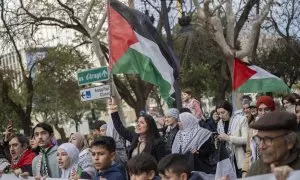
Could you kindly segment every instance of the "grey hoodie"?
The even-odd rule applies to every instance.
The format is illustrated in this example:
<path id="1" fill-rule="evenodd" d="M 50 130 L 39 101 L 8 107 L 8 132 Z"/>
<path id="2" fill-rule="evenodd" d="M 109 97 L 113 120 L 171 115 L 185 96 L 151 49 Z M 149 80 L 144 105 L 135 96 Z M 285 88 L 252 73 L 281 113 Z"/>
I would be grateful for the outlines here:
<path id="1" fill-rule="evenodd" d="M 52 178 L 60 178 L 61 176 L 61 172 L 58 165 L 57 158 L 57 152 L 58 146 L 53 146 L 50 151 L 46 154 L 47 160 L 48 176 Z M 41 156 L 40 157 L 41 151 L 40 154 L 33 159 L 32 166 L 32 170 L 34 175 L 37 175 L 39 171 L 40 173 L 41 168 L 37 166 Z M 43 176 L 45 175 L 40 175 Z"/>

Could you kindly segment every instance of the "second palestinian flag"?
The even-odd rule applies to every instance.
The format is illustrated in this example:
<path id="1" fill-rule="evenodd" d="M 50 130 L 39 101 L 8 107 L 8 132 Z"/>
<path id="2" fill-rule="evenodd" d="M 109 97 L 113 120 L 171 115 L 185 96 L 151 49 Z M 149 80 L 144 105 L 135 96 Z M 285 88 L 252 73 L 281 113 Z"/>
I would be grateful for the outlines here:
<path id="1" fill-rule="evenodd" d="M 290 89 L 289 88 L 281 79 L 261 68 L 257 66 L 253 65 L 248 65 L 242 62 L 240 59 L 236 58 L 234 61 L 234 74 L 233 89 L 238 91 L 239 92 L 252 93 L 273 92 L 278 92 L 289 93 Z"/>

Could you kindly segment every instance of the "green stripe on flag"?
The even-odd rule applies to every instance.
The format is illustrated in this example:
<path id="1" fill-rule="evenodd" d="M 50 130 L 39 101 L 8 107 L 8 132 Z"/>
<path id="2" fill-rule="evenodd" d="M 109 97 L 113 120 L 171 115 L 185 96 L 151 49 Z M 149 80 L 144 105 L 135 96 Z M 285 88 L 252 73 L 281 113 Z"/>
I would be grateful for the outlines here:
<path id="1" fill-rule="evenodd" d="M 289 87 L 280 79 L 274 78 L 263 78 L 261 79 L 250 79 L 248 80 L 237 89 L 238 92 L 253 93 L 274 92 L 278 92 L 289 93 L 290 91 Z"/>
<path id="2" fill-rule="evenodd" d="M 113 74 L 118 74 L 122 73 L 131 74 L 139 74 L 142 80 L 146 81 L 159 87 L 159 91 L 161 95 L 168 104 L 168 105 L 172 105 L 171 104 L 174 100 L 171 96 L 170 92 L 171 88 L 171 84 L 162 77 L 162 76 L 152 63 L 150 59 L 150 58 L 131 48 L 129 48 L 126 52 L 114 65 L 112 71 Z"/>

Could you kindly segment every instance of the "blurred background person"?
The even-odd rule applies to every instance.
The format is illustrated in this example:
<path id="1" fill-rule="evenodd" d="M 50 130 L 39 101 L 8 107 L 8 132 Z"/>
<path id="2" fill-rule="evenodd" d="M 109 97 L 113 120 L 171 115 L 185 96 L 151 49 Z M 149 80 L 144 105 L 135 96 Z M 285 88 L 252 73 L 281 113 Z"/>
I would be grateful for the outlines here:
<path id="1" fill-rule="evenodd" d="M 85 138 L 80 133 L 76 132 L 77 133 L 71 133 L 69 140 L 69 142 L 75 145 L 79 151 L 79 157 L 78 164 L 82 169 L 82 170 L 86 172 L 92 177 L 94 177 L 96 174 L 96 170 L 92 162 L 92 154 L 90 149 Z"/>

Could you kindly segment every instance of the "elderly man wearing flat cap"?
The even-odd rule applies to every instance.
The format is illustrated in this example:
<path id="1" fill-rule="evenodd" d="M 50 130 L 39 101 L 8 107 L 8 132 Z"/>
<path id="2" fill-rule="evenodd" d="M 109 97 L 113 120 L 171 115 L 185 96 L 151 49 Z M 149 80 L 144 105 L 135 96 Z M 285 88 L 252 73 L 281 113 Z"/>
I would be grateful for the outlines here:
<path id="1" fill-rule="evenodd" d="M 277 178 L 283 176 L 287 176 L 288 171 L 300 169 L 300 161 L 299 140 L 296 135 L 296 131 L 297 125 L 296 117 L 293 113 L 275 111 L 269 113 L 265 115 L 257 121 L 251 124 L 250 127 L 258 130 L 257 135 L 253 137 L 257 144 L 259 144 L 260 155 L 260 159 L 254 162 L 251 167 L 249 171 L 247 176 L 251 176 L 265 174 L 274 172 Z"/>

